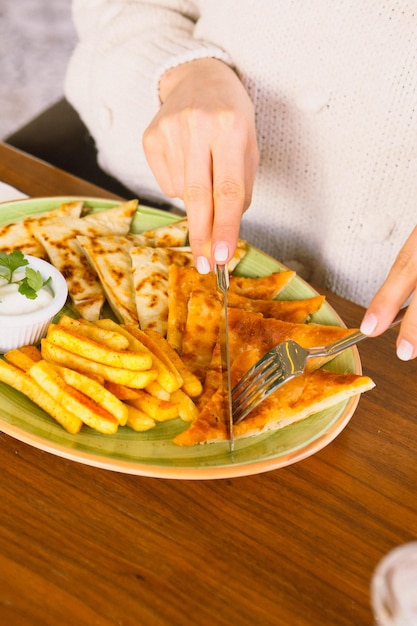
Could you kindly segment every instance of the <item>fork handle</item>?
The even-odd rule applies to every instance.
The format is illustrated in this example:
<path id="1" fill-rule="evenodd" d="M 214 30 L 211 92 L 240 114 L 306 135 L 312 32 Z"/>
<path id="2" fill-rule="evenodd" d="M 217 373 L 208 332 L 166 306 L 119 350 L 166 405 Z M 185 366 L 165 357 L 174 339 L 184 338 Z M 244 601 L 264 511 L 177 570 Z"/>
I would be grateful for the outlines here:
<path id="1" fill-rule="evenodd" d="M 356 344 L 360 341 L 368 337 L 369 336 L 364 334 L 359 330 L 358 330 L 330 344 L 324 348 L 313 348 L 309 349 L 309 358 L 313 357 L 333 355 L 338 353 Z M 408 309 L 408 306 L 401 308 L 392 322 L 388 327 L 389 329 L 401 323 Z"/>

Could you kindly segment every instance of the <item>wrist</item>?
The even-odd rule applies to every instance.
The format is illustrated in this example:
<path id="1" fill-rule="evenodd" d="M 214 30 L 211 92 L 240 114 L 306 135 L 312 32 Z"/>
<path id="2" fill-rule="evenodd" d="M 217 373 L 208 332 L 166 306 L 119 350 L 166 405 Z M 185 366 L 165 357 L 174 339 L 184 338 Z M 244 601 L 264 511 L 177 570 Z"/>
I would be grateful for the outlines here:
<path id="1" fill-rule="evenodd" d="M 221 71 L 234 72 L 231 68 L 222 61 L 216 58 L 208 57 L 185 62 L 178 65 L 167 70 L 162 76 L 159 83 L 159 95 L 162 105 L 169 96 L 176 88 L 179 84 L 186 80 L 191 80 L 196 77 L 201 78 L 202 74 Z"/>

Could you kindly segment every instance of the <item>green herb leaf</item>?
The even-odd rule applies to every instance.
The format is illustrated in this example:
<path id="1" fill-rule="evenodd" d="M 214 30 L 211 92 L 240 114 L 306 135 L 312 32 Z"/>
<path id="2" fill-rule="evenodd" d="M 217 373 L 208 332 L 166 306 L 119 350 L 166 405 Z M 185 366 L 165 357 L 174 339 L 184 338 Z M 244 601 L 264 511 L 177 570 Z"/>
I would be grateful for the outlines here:
<path id="1" fill-rule="evenodd" d="M 51 281 L 51 277 L 44 281 L 40 272 L 30 267 L 27 267 L 25 273 L 25 277 L 17 281 L 13 281 L 13 275 L 16 270 L 29 264 L 28 260 L 24 258 L 23 254 L 20 250 L 16 250 L 8 254 L 0 251 L 0 275 L 9 283 L 19 284 L 18 292 L 30 299 L 37 299 L 37 292 L 45 286 Z"/>
<path id="2" fill-rule="evenodd" d="M 32 300 L 37 298 L 37 291 L 31 287 L 27 278 L 26 276 L 25 278 L 20 281 L 19 282 L 18 292 L 25 296 L 27 298 Z"/>
<path id="3" fill-rule="evenodd" d="M 19 250 L 15 250 L 9 254 L 0 251 L 0 275 L 4 277 L 9 283 L 12 282 L 13 274 L 15 270 L 21 267 L 28 265 L 28 261 L 24 257 L 23 253 Z"/>

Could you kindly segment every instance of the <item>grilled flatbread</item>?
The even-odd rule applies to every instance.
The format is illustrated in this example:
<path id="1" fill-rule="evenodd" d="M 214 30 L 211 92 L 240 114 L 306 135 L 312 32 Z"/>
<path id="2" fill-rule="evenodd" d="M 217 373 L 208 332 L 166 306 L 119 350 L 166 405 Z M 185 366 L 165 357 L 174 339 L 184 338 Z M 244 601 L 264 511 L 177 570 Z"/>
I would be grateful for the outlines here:
<path id="1" fill-rule="evenodd" d="M 151 230 L 145 231 L 138 236 L 138 245 L 154 247 L 183 247 L 186 245 L 188 237 L 188 219 L 183 219 Z"/>
<path id="2" fill-rule="evenodd" d="M 156 330 L 165 336 L 168 329 L 168 317 L 171 306 L 168 295 L 172 289 L 169 283 L 169 268 L 173 265 L 181 268 L 194 266 L 191 249 L 187 247 L 177 247 L 167 248 L 160 245 L 154 248 L 145 246 L 137 247 L 130 250 L 132 265 L 137 312 L 141 329 L 150 328 Z M 168 226 L 141 234 L 146 237 L 154 244 L 160 242 L 165 243 L 172 238 L 172 231 L 167 232 Z M 244 240 L 239 240 L 233 257 L 229 264 L 230 272 L 234 269 L 242 258 L 246 255 L 248 247 Z M 185 224 L 180 223 L 180 228 L 184 229 Z M 214 277 L 211 273 L 209 281 Z"/>
<path id="3" fill-rule="evenodd" d="M 352 374 L 337 374 L 319 369 L 329 358 L 310 359 L 305 374 L 287 383 L 265 401 L 249 416 L 235 427 L 235 437 L 242 437 L 280 428 L 313 414 L 357 394 L 372 388 L 374 384 L 369 377 Z M 326 345 L 351 333 L 352 329 L 315 324 L 295 324 L 271 318 L 265 319 L 258 315 L 237 309 L 229 308 L 229 341 L 232 365 L 231 380 L 233 386 L 254 363 L 273 346 L 287 339 L 293 339 L 305 347 Z M 200 412 L 197 420 L 193 422 L 188 430 L 180 434 L 174 441 L 181 446 L 225 439 L 227 435 L 226 421 L 223 409 L 219 345 L 215 344 L 205 378 L 203 393 L 198 402 Z M 198 336 L 189 350 L 201 351 L 200 342 Z"/>
<path id="4" fill-rule="evenodd" d="M 107 300 L 118 320 L 122 323 L 134 325 L 139 325 L 132 274 L 132 267 L 130 253 L 130 249 L 143 241 L 142 235 L 129 234 L 125 236 L 109 235 L 102 237 L 89 237 L 80 235 L 76 238 L 79 245 L 97 274 L 99 278 Z"/>
<path id="5" fill-rule="evenodd" d="M 203 384 L 206 373 L 212 359 L 213 351 L 215 344 L 218 339 L 219 329 L 219 323 L 221 312 L 221 300 L 216 296 L 210 296 L 204 291 L 196 290 L 191 293 L 188 302 L 187 319 L 182 340 L 182 349 L 181 358 L 187 366 L 199 379 Z"/>
<path id="6" fill-rule="evenodd" d="M 260 405 L 245 419 L 234 426 L 234 436 L 237 438 L 255 435 L 268 431 L 276 430 L 306 418 L 360 393 L 370 390 L 375 385 L 369 377 L 352 374 L 338 374 L 319 369 L 313 372 L 306 373 L 288 382 L 268 398 Z M 205 443 L 224 440 L 228 438 L 221 386 L 212 397 L 189 428 L 176 437 L 173 441 L 179 445 L 188 446 L 198 443 Z"/>
<path id="7" fill-rule="evenodd" d="M 83 203 L 78 201 L 61 204 L 58 208 L 46 212 L 28 216 L 21 219 L 10 222 L 6 225 L 0 226 L 0 250 L 6 253 L 9 253 L 17 249 L 21 250 L 24 254 L 28 254 L 40 258 L 47 259 L 47 254 L 42 244 L 33 236 L 33 229 L 51 223 L 56 219 L 65 216 L 75 218 L 80 217 L 83 207 Z"/>
<path id="8" fill-rule="evenodd" d="M 326 298 L 320 295 L 302 300 L 262 300 L 245 297 L 231 291 L 228 293 L 228 305 L 233 308 L 238 308 L 247 311 L 260 314 L 265 317 L 270 317 L 295 323 L 305 323 L 309 320 L 311 315 L 319 310 Z"/>
<path id="9" fill-rule="evenodd" d="M 188 302 L 192 291 L 205 291 L 209 298 L 215 297 L 216 291 L 216 279 L 213 272 L 201 276 L 194 268 L 185 268 L 171 267 L 169 274 L 169 307 L 167 331 L 167 339 L 172 347 L 182 354 L 182 345 L 188 314 Z M 229 303 L 237 302 L 241 298 L 246 298 L 262 300 L 271 300 L 277 296 L 295 275 L 294 271 L 289 271 L 278 272 L 266 277 L 258 278 L 245 278 L 237 276 L 230 276 Z M 240 258 L 235 256 L 228 265 L 230 273 L 235 268 Z M 277 306 L 283 308 L 283 304 Z"/>
<path id="10" fill-rule="evenodd" d="M 173 263 L 177 266 L 188 266 L 193 264 L 193 256 L 190 248 L 154 248 L 141 246 L 130 249 L 136 306 L 140 326 L 143 330 L 149 328 L 157 331 L 164 336 L 166 336 L 168 315 L 168 280 L 169 268 Z"/>
<path id="11" fill-rule="evenodd" d="M 248 350 L 257 349 L 261 356 L 276 345 L 286 340 L 291 339 L 297 342 L 304 347 L 325 346 L 352 333 L 352 329 L 336 326 L 311 323 L 307 324 L 297 324 L 271 318 L 264 318 L 256 314 L 236 309 L 230 308 L 228 317 L 229 327 L 229 340 L 231 353 L 234 358 Z M 320 367 L 329 360 L 328 357 L 318 357 L 309 360 L 307 368 L 311 371 Z"/>
<path id="12" fill-rule="evenodd" d="M 63 217 L 32 229 L 35 236 L 45 249 L 51 262 L 66 278 L 70 297 L 81 316 L 90 321 L 98 320 L 105 299 L 104 291 L 96 273 L 88 262 L 79 245 L 76 238 L 79 235 L 94 237 L 110 234 L 127 235 L 130 225 L 138 203 L 134 200 L 122 204 L 114 208 L 80 218 Z"/>
<path id="13" fill-rule="evenodd" d="M 108 302 L 117 318 L 121 323 L 139 325 L 139 320 L 136 307 L 136 300 L 132 274 L 132 263 L 130 255 L 131 248 L 140 246 L 149 247 L 181 247 L 185 245 L 188 234 L 188 221 L 184 219 L 161 227 L 138 234 L 129 234 L 124 236 L 112 235 L 97 237 L 78 236 L 77 240 L 91 265 L 98 275 Z"/>

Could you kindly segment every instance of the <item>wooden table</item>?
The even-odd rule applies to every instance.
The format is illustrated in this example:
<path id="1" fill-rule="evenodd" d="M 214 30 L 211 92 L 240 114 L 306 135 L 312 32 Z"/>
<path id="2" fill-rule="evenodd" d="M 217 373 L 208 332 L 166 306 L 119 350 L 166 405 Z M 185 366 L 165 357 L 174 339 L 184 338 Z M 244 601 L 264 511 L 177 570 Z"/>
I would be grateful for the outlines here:
<path id="1" fill-rule="evenodd" d="M 223 626 L 340 626 L 370 626 L 372 622 L 368 587 L 374 567 L 387 550 L 417 537 L 417 362 L 403 363 L 394 357 L 395 330 L 359 345 L 364 371 L 376 381 L 376 389 L 363 395 L 353 419 L 335 441 L 315 455 L 294 465 L 259 475 L 232 479 L 186 481 L 149 478 L 113 472 L 62 459 L 0 434 L 0 623 L 9 626 Z M 108 193 L 11 149 L 0 145 L 0 179 L 33 196 L 68 195 L 111 197 Z M 358 325 L 364 310 L 352 303 L 331 295 L 327 297 L 348 325 Z"/>

